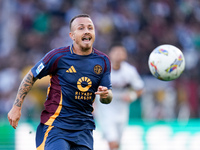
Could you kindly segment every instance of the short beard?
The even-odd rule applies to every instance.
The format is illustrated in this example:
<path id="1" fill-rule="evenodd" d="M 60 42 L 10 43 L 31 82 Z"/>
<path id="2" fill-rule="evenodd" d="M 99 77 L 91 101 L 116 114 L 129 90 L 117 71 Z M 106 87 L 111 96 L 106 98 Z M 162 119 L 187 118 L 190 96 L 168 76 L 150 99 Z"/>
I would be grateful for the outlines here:
<path id="1" fill-rule="evenodd" d="M 92 48 L 90 47 L 81 47 L 82 51 L 85 52 L 86 52 Z"/>

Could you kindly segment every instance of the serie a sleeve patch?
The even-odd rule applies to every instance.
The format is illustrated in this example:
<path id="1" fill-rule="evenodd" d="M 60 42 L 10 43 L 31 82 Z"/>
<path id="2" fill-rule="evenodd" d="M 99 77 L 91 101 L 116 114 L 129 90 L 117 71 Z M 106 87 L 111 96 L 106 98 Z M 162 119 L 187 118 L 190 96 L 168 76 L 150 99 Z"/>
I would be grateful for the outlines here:
<path id="1" fill-rule="evenodd" d="M 37 75 L 41 72 L 44 67 L 44 64 L 41 62 L 39 66 L 37 67 L 36 71 Z"/>

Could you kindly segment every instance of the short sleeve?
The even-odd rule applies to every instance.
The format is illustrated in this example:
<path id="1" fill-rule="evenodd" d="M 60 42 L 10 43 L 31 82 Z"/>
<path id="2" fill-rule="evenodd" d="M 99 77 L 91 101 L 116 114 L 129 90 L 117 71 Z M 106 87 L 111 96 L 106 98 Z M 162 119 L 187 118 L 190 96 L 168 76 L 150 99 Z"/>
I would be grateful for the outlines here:
<path id="1" fill-rule="evenodd" d="M 101 80 L 100 85 L 103 86 L 107 87 L 108 89 L 112 89 L 111 78 L 110 74 L 111 72 L 111 64 L 109 59 L 106 55 L 104 59 L 105 59 L 105 70 L 103 76 Z"/>
<path id="2" fill-rule="evenodd" d="M 135 90 L 139 90 L 143 88 L 144 87 L 144 83 L 141 77 L 135 67 L 131 66 L 131 69 L 129 71 L 131 72 L 128 72 L 132 75 L 129 77 L 133 77 L 129 80 L 131 81 L 131 85 Z"/>
<path id="3" fill-rule="evenodd" d="M 37 63 L 36 64 L 31 70 L 34 76 L 35 77 L 39 78 L 39 79 L 45 76 L 55 73 L 57 68 L 57 64 L 59 59 L 57 58 L 59 58 L 59 54 L 56 54 L 54 51 L 56 50 L 53 50 L 48 53 Z"/>

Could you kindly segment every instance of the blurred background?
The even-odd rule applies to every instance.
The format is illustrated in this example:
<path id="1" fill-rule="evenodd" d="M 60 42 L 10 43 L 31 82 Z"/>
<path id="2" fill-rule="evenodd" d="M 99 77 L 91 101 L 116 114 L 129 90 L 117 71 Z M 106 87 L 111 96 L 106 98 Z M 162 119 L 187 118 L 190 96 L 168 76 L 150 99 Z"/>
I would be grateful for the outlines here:
<path id="1" fill-rule="evenodd" d="M 69 22 L 72 17 L 77 14 L 86 13 L 90 15 L 96 27 L 96 40 L 94 44 L 95 48 L 107 53 L 112 43 L 117 42 L 122 42 L 127 49 L 129 54 L 128 62 L 135 66 L 145 82 L 145 91 L 142 97 L 130 105 L 130 120 L 122 139 L 122 150 L 199 150 L 200 144 L 200 123 L 199 119 L 200 115 L 200 69 L 198 69 L 200 62 L 200 0 L 0 0 L 0 107 L 0 150 L 12 150 L 35 149 L 34 141 L 36 128 L 40 118 L 40 113 L 43 108 L 43 104 L 45 100 L 47 87 L 49 82 L 47 77 L 36 82 L 32 90 L 28 95 L 24 103 L 22 115 L 18 129 L 14 130 L 8 123 L 7 118 L 7 113 L 11 108 L 15 98 L 17 90 L 22 79 L 29 69 L 45 55 L 49 51 L 52 49 L 73 44 L 68 35 L 69 31 Z M 186 62 L 186 67 L 184 72 L 177 80 L 166 82 L 155 79 L 150 73 L 148 66 L 148 59 L 149 55 L 154 48 L 162 44 L 171 44 L 181 49 L 185 56 Z M 102 137 L 101 132 L 98 127 L 94 134 L 95 138 L 95 150 L 107 150 L 106 144 Z"/>

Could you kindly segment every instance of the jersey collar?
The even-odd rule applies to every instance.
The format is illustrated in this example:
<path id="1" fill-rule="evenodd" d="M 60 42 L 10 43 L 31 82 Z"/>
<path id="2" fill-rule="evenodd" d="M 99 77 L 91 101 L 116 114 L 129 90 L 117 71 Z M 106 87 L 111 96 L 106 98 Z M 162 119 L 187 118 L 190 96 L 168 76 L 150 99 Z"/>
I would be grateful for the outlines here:
<path id="1" fill-rule="evenodd" d="M 71 45 L 70 50 L 71 54 L 75 54 L 73 51 L 73 43 L 72 46 Z M 92 53 L 94 53 L 94 48 L 92 48 Z"/>

